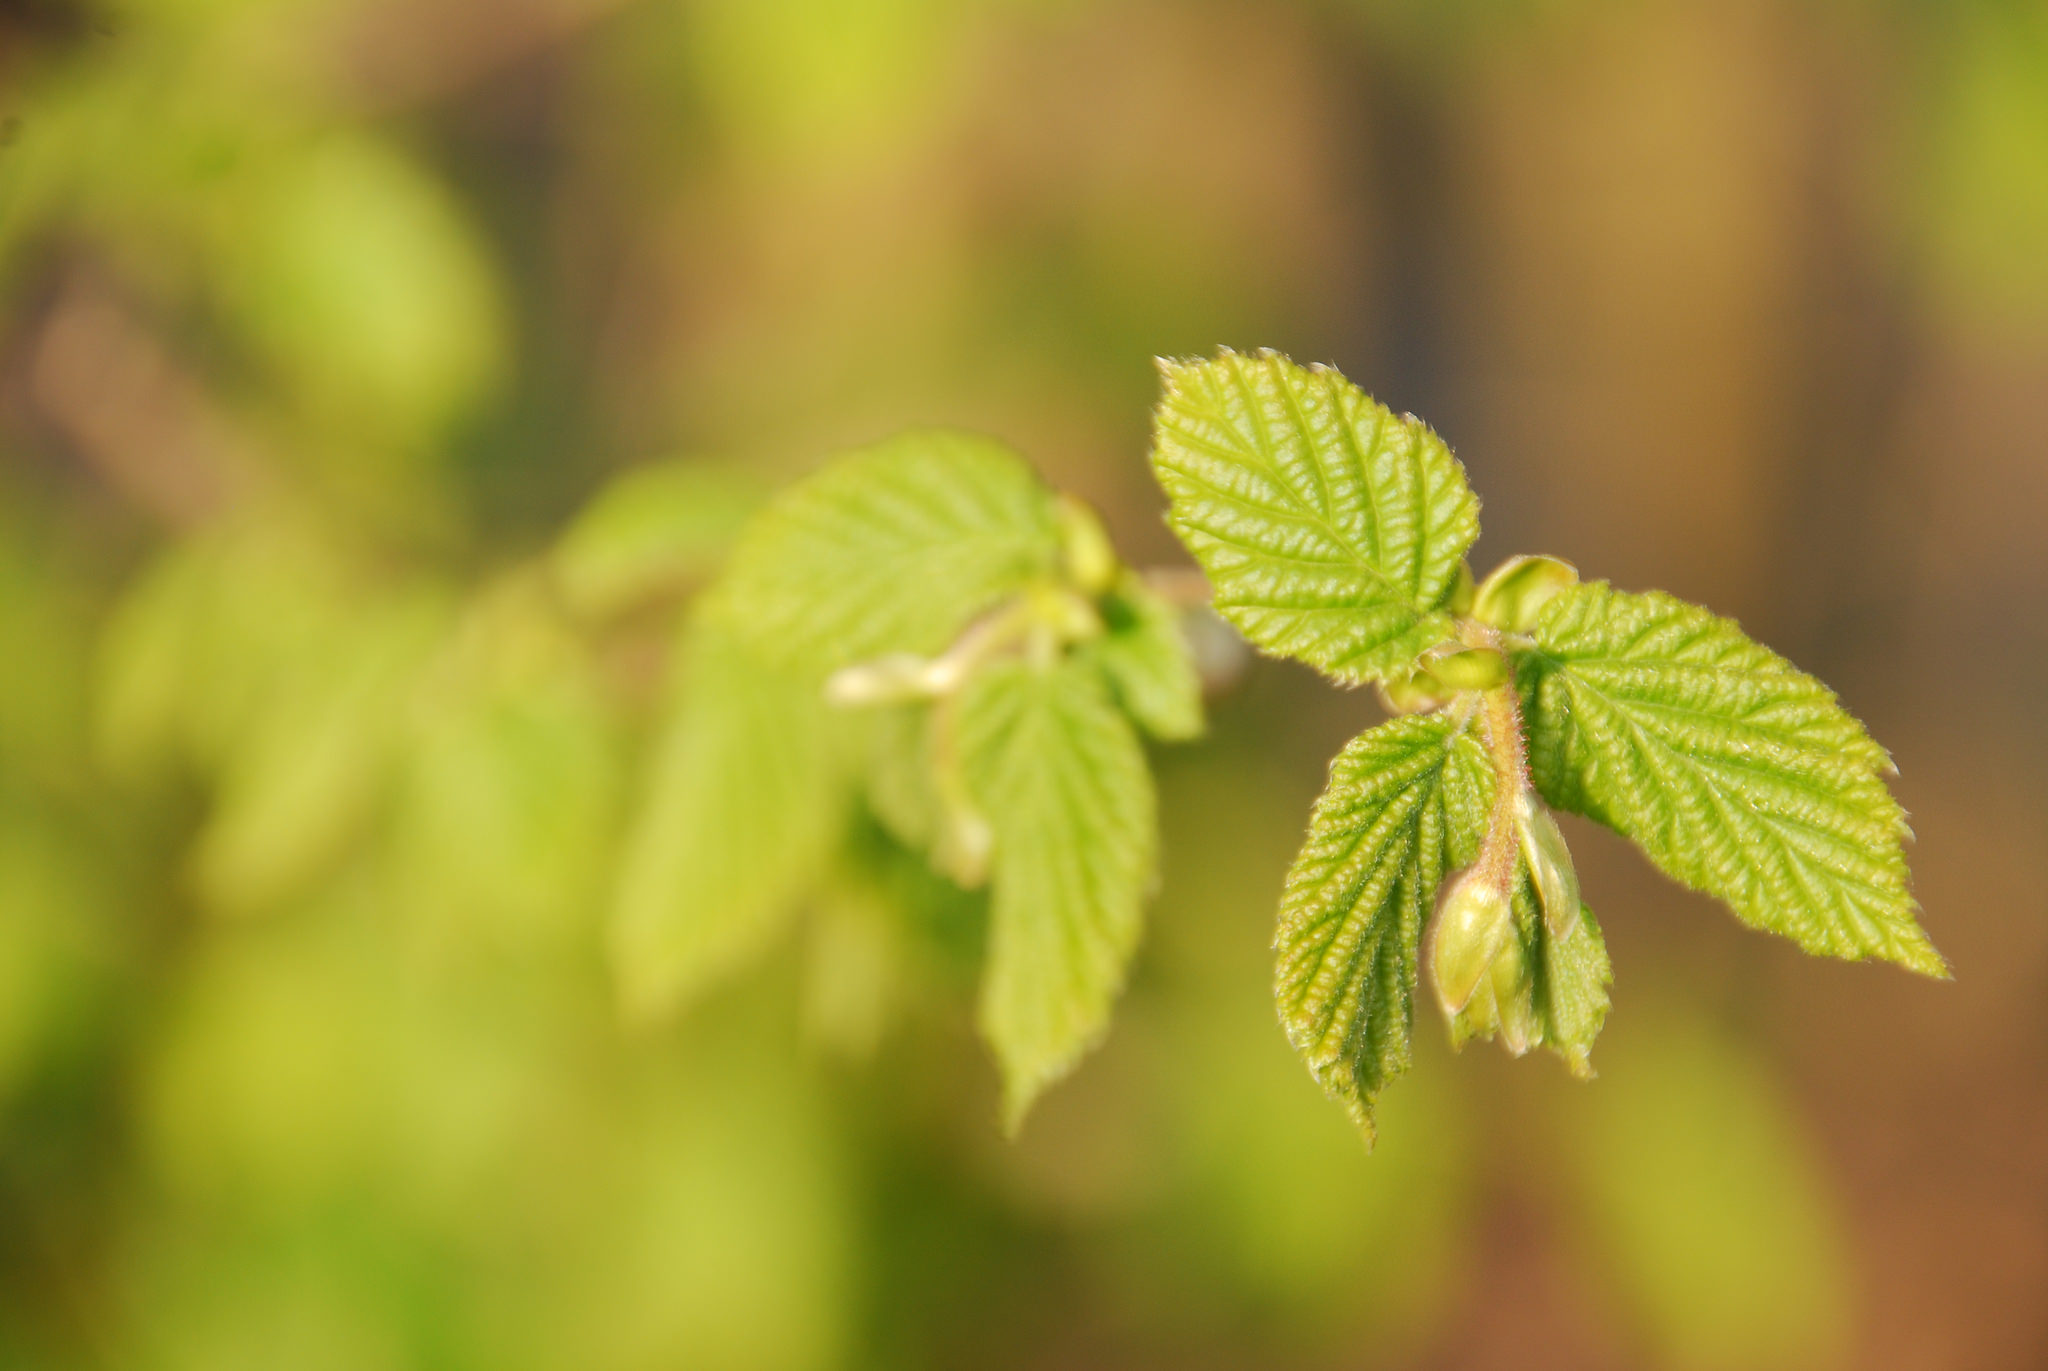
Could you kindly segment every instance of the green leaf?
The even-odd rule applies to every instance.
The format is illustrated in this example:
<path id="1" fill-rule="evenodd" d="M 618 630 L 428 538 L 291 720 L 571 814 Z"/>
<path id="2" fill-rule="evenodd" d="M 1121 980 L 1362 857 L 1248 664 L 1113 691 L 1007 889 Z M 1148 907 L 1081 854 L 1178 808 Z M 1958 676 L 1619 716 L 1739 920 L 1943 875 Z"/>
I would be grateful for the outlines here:
<path id="1" fill-rule="evenodd" d="M 943 804 L 935 783 L 936 752 L 933 735 L 933 707 L 926 702 L 881 706 L 861 711 L 856 717 L 864 723 L 865 751 L 864 796 L 870 809 L 885 831 L 905 846 L 921 854 L 930 852 L 941 832 Z"/>
<path id="2" fill-rule="evenodd" d="M 575 520 L 553 552 L 553 570 L 567 602 L 580 613 L 594 617 L 609 616 L 709 577 L 727 554 L 746 520 L 767 496 L 760 479 L 736 464 L 696 460 L 671 460 L 633 469 L 612 480 Z"/>
<path id="3" fill-rule="evenodd" d="M 1204 726 L 1200 680 L 1175 606 L 1147 587 L 1137 575 L 1127 575 L 1101 606 L 1106 632 L 1086 648 L 1103 671 L 1120 705 L 1145 731 L 1162 740 L 1183 740 L 1199 736 Z"/>
<path id="4" fill-rule="evenodd" d="M 245 719 L 222 761 L 214 807 L 197 838 L 192 857 L 194 882 L 203 902 L 227 913 L 257 913 L 303 892 L 360 838 L 387 797 L 409 698 L 450 614 L 437 592 L 417 589 L 374 602 L 329 626 L 324 649 L 291 663 L 260 710 Z"/>
<path id="5" fill-rule="evenodd" d="M 888 653 L 938 654 L 975 616 L 1057 566 L 1060 549 L 1053 499 L 1028 465 L 1005 446 L 984 437 L 945 430 L 911 431 L 841 457 L 783 493 L 758 518 L 737 549 L 719 593 L 729 620 L 765 651 L 808 670 L 831 670 Z"/>
<path id="6" fill-rule="evenodd" d="M 1370 1139 L 1375 1096 L 1409 1066 L 1419 938 L 1446 870 L 1470 862 L 1484 836 L 1493 772 L 1474 729 L 1441 712 L 1395 719 L 1359 735 L 1332 762 L 1329 785 L 1315 806 L 1306 842 L 1288 876 L 1276 937 L 1276 1004 L 1290 1040 L 1329 1095 L 1342 1103 Z"/>
<path id="7" fill-rule="evenodd" d="M 1272 351 L 1246 357 L 1226 350 L 1212 361 L 1161 361 L 1164 390 L 1155 414 L 1154 470 L 1171 501 L 1170 523 L 1210 577 L 1218 610 L 1256 644 L 1271 653 L 1300 659 L 1346 682 L 1384 679 L 1451 634 L 1451 617 L 1440 608 L 1478 531 L 1477 505 L 1457 461 L 1440 438 L 1412 416 L 1397 417 L 1327 366 L 1300 367 Z"/>
<path id="8" fill-rule="evenodd" d="M 475 944 L 538 947 L 552 956 L 587 935 L 590 909 L 608 880 L 615 852 L 623 748 L 588 649 L 562 622 L 541 577 L 516 576 L 480 595 L 429 672 L 404 742 L 403 773 L 392 834 L 399 887 L 421 920 Z"/>
<path id="9" fill-rule="evenodd" d="M 1790 937 L 1811 952 L 1851 959 L 1884 958 L 1929 975 L 1945 976 L 1946 966 L 1916 922 L 1903 850 L 1907 823 L 1883 782 L 1889 759 L 1825 686 L 1746 637 L 1733 622 L 1659 592 L 1630 595 L 1600 582 L 1567 588 L 1547 605 L 1534 629 L 1535 647 L 1517 659 L 1535 781 L 1552 804 L 1592 816 L 1634 840 L 1668 876 L 1725 901 L 1746 924 Z"/>
<path id="10" fill-rule="evenodd" d="M 688 632 L 677 697 L 662 726 L 646 795 L 627 837 L 613 926 L 613 955 L 629 1011 L 650 1016 L 676 1007 L 765 947 L 810 889 L 830 854 L 843 813 L 841 773 L 831 719 L 813 684 L 762 662 L 715 620 L 700 614 Z"/>
<path id="11" fill-rule="evenodd" d="M 961 701 L 959 740 L 969 786 L 993 830 L 991 930 L 978 1020 L 1003 1069 L 1005 1120 L 1013 1132 L 1039 1092 L 1065 1074 L 1102 1036 L 1140 932 L 1142 902 L 1154 872 L 1157 838 L 1153 785 L 1137 735 L 1111 699 L 1099 672 L 1072 658 L 1045 668 L 1015 661 L 992 666 L 972 681 Z"/>
<path id="12" fill-rule="evenodd" d="M 1589 1055 L 1610 1007 L 1607 989 L 1613 977 L 1601 932 L 1590 910 L 1582 905 L 1580 915 L 1568 932 L 1560 937 L 1534 909 L 1531 929 L 1537 950 L 1533 959 L 1536 970 L 1535 1001 L 1544 1021 L 1545 1044 L 1562 1056 L 1573 1074 L 1583 1079 L 1593 1076 Z M 1528 895 L 1534 905 L 1533 886 Z"/>
<path id="13" fill-rule="evenodd" d="M 289 155 L 252 164 L 241 194 L 214 221 L 234 268 L 218 272 L 225 315 L 249 337 L 325 423 L 400 444 L 437 435 L 505 376 L 506 304 L 485 240 L 448 184 L 392 141 L 356 133 L 331 133 Z"/>

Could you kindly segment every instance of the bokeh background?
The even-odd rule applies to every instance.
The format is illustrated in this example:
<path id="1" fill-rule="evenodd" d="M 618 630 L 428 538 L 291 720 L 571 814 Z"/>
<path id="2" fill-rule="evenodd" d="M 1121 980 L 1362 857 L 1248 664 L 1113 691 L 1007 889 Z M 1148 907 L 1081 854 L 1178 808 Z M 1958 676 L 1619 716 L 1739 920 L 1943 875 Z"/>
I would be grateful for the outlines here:
<path id="1" fill-rule="evenodd" d="M 0 5 L 0 1366 L 31 1368 L 736 1368 L 2036 1368 L 2048 1351 L 2048 6 L 1973 0 L 8 0 Z M 1159 755 L 1167 866 L 1110 1041 L 1004 1142 L 991 1067 L 971 1032 L 975 907 L 909 881 L 865 921 L 814 910 L 758 964 L 672 1022 L 623 1024 L 603 945 L 620 836 L 636 811 L 677 608 L 758 494 L 843 446 L 921 422 L 996 433 L 1100 508 L 1134 562 L 1176 563 L 1143 462 L 1154 357 L 1227 344 L 1325 360 L 1448 436 L 1486 503 L 1479 569 L 1516 550 L 1562 553 L 1590 575 L 1703 600 L 1837 687 L 1899 760 L 1918 893 L 1955 982 L 1811 960 L 1667 884 L 1609 834 L 1568 826 L 1618 973 L 1596 1084 L 1483 1047 L 1453 1056 L 1430 1017 L 1370 1157 L 1290 1055 L 1268 1002 L 1270 915 L 1328 756 L 1377 711 L 1292 666 L 1257 661 L 1212 700 L 1212 737 Z M 656 539 L 564 579 L 565 533 L 608 482 L 648 469 Z"/>

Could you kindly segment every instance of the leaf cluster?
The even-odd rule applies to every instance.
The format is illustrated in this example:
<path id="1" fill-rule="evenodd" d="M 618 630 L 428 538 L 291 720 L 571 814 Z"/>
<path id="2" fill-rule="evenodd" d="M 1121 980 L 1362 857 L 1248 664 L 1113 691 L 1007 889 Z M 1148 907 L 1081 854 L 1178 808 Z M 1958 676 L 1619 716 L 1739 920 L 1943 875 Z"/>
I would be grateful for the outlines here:
<path id="1" fill-rule="evenodd" d="M 1447 445 L 1413 416 L 1396 416 L 1329 368 L 1225 351 L 1211 359 L 1163 363 L 1152 463 L 1171 504 L 1170 523 L 1214 584 L 1216 608 L 1264 652 L 1306 662 L 1342 684 L 1373 683 L 1398 717 L 1359 736 L 1337 758 L 1280 902 L 1275 989 L 1281 1021 L 1312 1073 L 1371 1136 L 1373 1100 L 1407 1065 L 1425 944 L 1454 1040 L 1498 1036 L 1517 1054 L 1541 1043 L 1583 1075 L 1607 1009 L 1608 959 L 1546 805 L 1590 817 L 1629 838 L 1670 878 L 1723 900 L 1742 921 L 1827 956 L 1885 959 L 1936 977 L 1946 968 L 1917 922 L 1903 852 L 1905 818 L 1885 785 L 1890 759 L 1826 687 L 1743 634 L 1734 622 L 1659 592 L 1625 593 L 1550 558 L 1513 558 L 1479 585 L 1463 560 L 1478 535 L 1478 504 Z"/>
<path id="2" fill-rule="evenodd" d="M 871 821 L 962 886 L 990 891 L 978 1024 L 1003 1069 L 1005 1118 L 1014 1129 L 1032 1100 L 1102 1036 L 1136 942 L 1157 856 L 1154 788 L 1139 734 L 1185 739 L 1202 728 L 1200 689 L 1174 608 L 1118 562 L 1092 512 L 1048 489 L 1018 455 L 986 437 L 920 430 L 844 455 L 781 493 L 746 526 L 723 572 L 689 612 L 674 698 L 666 710 L 643 804 L 628 840 L 612 946 L 630 1007 L 647 1014 L 676 1008 L 756 953 L 804 906 L 830 902 L 844 872 L 850 825 Z"/>

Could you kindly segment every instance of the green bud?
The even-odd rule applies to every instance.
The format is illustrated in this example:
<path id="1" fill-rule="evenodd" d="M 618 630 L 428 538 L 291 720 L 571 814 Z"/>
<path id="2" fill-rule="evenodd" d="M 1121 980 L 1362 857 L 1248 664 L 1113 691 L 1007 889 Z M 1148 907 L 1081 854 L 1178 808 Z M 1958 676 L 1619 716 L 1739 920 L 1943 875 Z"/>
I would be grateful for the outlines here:
<path id="1" fill-rule="evenodd" d="M 1466 1042 L 1473 1039 L 1491 1039 L 1500 1031 L 1501 1021 L 1492 980 L 1490 976 L 1481 979 L 1467 1005 L 1450 1018 L 1450 1035 L 1454 1049 L 1461 1049 Z"/>
<path id="2" fill-rule="evenodd" d="M 1416 673 L 1398 680 L 1380 683 L 1377 688 L 1379 699 L 1390 714 L 1401 715 L 1420 713 L 1440 708 L 1449 701 L 1450 694 L 1441 684 L 1425 673 Z"/>
<path id="3" fill-rule="evenodd" d="M 1503 945 L 1513 934 L 1513 916 L 1508 896 L 1469 869 L 1451 878 L 1440 897 L 1430 935 L 1430 973 L 1440 1005 L 1447 1016 L 1455 1016 L 1470 1002 Z"/>
<path id="4" fill-rule="evenodd" d="M 1493 689 L 1508 680 L 1508 666 L 1502 654 L 1490 648 L 1476 648 L 1456 652 L 1428 661 L 1427 673 L 1449 691 Z"/>
<path id="5" fill-rule="evenodd" d="M 1543 1025 L 1534 1005 L 1534 978 L 1521 937 L 1510 936 L 1492 964 L 1488 977 L 1503 1046 L 1513 1055 L 1519 1057 L 1543 1041 Z"/>
<path id="6" fill-rule="evenodd" d="M 1461 560 L 1453 583 L 1444 601 L 1443 608 L 1453 615 L 1464 616 L 1470 613 L 1474 602 L 1475 590 L 1475 580 L 1469 562 Z"/>
<path id="7" fill-rule="evenodd" d="M 1070 584 L 1091 600 L 1105 594 L 1115 585 L 1120 567 L 1114 548 L 1098 516 L 1088 505 L 1068 494 L 1058 496 L 1057 515 L 1061 539 L 1063 570 Z"/>
<path id="8" fill-rule="evenodd" d="M 1560 559 L 1546 556 L 1515 556 L 1502 563 L 1477 587 L 1470 616 L 1506 632 L 1526 633 L 1533 626 L 1543 605 L 1558 593 L 1578 581 L 1576 568 Z"/>
<path id="9" fill-rule="evenodd" d="M 1565 839 L 1552 814 L 1526 785 L 1519 794 L 1516 816 L 1522 854 L 1527 863 L 1544 912 L 1545 923 L 1554 938 L 1567 938 L 1576 929 L 1582 908 L 1579 883 Z"/>

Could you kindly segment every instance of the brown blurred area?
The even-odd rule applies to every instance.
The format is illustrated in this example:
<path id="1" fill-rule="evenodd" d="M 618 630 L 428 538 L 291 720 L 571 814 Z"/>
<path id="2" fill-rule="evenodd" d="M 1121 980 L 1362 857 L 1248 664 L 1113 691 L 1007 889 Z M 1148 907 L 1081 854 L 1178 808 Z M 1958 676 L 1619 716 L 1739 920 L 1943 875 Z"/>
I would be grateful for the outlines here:
<path id="1" fill-rule="evenodd" d="M 1659 587 L 1712 607 L 1835 688 L 1897 760 L 1917 895 L 1954 982 L 1811 959 L 1667 883 L 1617 837 L 1566 821 L 1617 972 L 1595 1084 L 1479 1048 L 1453 1057 L 1433 1021 L 1369 1160 L 1288 1055 L 1265 1001 L 1273 903 L 1329 755 L 1376 714 L 1368 699 L 1267 661 L 1212 703 L 1212 739 L 1161 757 L 1165 883 L 1112 1037 L 1011 1145 L 996 1136 L 990 1084 L 959 1007 L 911 1010 L 872 1064 L 830 1069 L 764 1030 L 820 1086 L 795 1115 L 832 1132 L 831 1335 L 798 1350 L 693 1355 L 685 1333 L 585 1365 L 1669 1367 L 2031 1368 L 2048 1364 L 2048 45 L 2048 7 L 1988 0 L 1289 0 L 294 0 L 15 1 L 0 25 L 0 493 L 14 624 L 0 625 L 12 814 L 94 810 L 94 645 L 143 567 L 238 510 L 309 509 L 387 576 L 463 587 L 531 557 L 610 476 L 656 456 L 716 457 L 781 478 L 900 426 L 949 422 L 997 434 L 1098 507 L 1134 562 L 1177 562 L 1144 461 L 1155 356 L 1269 346 L 1340 370 L 1450 440 L 1485 505 L 1476 565 L 1547 551 L 1628 589 Z M 171 884 L 204 801 L 177 788 L 64 831 L 75 868 L 115 873 L 75 991 L 0 968 L 0 1000 L 61 1003 L 48 1030 L 3 1030 L 0 1366 L 206 1365 L 123 1329 L 183 1300 L 239 1327 L 238 1267 L 174 1283 L 124 1233 L 178 1184 L 155 1141 L 157 1009 L 205 995 L 208 940 L 246 936 Z M 1633 1183 L 1680 1195 L 1760 1151 L 1792 1158 L 1745 1194 L 1762 1226 L 1640 1229 L 1620 1148 L 1664 1148 Z M 294 290 L 302 227 L 358 282 L 412 253 L 435 316 L 352 341 L 352 302 Z M 352 189 L 270 234 L 271 182 L 343 145 L 405 204 L 354 229 Z M 386 1330 L 329 1343 L 331 1366 L 489 1365 L 516 1337 L 490 1336 Z M 1742 1326 L 1754 1236 L 1799 1275 L 1792 1333 Z M 426 1245 L 391 1236 L 379 1269 L 471 1260 L 465 1217 Z M 772 968 L 716 1013 L 752 1025 L 786 979 Z M 580 968 L 603 909 L 570 900 L 564 958 Z M 1241 1176 L 1270 1148 L 1275 1173 L 1330 1157 L 1343 1183 Z M 1270 1100 L 1311 1143 L 1243 1131 Z M 538 1233 L 582 1201 L 531 1198 Z M 633 1299 L 670 1299 L 654 1257 Z"/>

